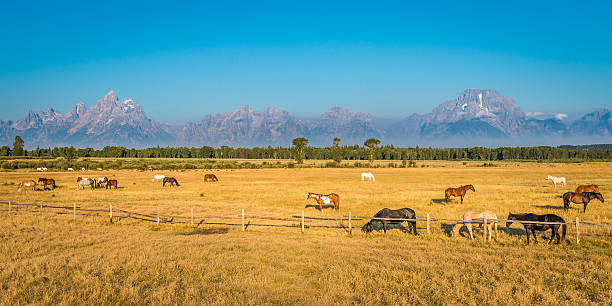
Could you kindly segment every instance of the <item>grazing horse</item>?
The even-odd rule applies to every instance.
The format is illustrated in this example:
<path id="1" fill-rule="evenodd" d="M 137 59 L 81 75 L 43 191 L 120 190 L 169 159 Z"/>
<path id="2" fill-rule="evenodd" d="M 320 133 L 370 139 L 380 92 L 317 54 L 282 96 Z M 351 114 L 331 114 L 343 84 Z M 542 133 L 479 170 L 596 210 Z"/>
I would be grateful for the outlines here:
<path id="1" fill-rule="evenodd" d="M 165 177 L 165 175 L 161 174 L 157 174 L 153 177 L 152 181 L 156 181 L 163 180 Z"/>
<path id="2" fill-rule="evenodd" d="M 139 167 L 135 170 L 142 172 L 146 171 L 145 170 L 145 168 L 141 167 Z"/>
<path id="3" fill-rule="evenodd" d="M 372 232 L 372 231 L 377 223 L 382 223 L 384 232 L 386 233 L 388 223 L 389 224 L 400 224 L 404 222 L 408 222 L 409 228 L 415 236 L 417 235 L 416 220 L 416 216 L 415 211 L 409 208 L 405 208 L 394 210 L 388 208 L 384 208 L 375 214 L 373 218 L 383 218 L 406 219 L 415 219 L 413 220 L 388 220 L 372 219 L 364 226 L 367 233 Z"/>
<path id="4" fill-rule="evenodd" d="M 591 192 L 600 193 L 599 188 L 597 185 L 581 185 L 576 188 L 575 193 Z"/>
<path id="5" fill-rule="evenodd" d="M 218 182 L 218 179 L 215 174 L 205 174 L 204 177 L 204 182 L 207 182 L 209 179 L 214 182 Z"/>
<path id="6" fill-rule="evenodd" d="M 495 231 L 496 241 L 500 240 L 499 239 L 498 226 L 497 218 L 496 214 L 490 211 L 475 212 L 471 211 L 468 211 L 463 214 L 462 219 L 463 221 L 456 224 L 453 228 L 452 232 L 452 236 L 456 237 L 459 236 L 459 232 L 462 225 L 465 225 L 469 232 L 471 239 L 474 239 L 472 228 L 476 226 L 481 226 L 485 217 L 487 220 L 487 229 L 489 233 L 487 241 L 488 240 L 489 242 L 492 238 L 492 232 Z"/>
<path id="7" fill-rule="evenodd" d="M 561 243 L 560 242 L 559 229 L 560 225 L 562 228 L 562 239 L 565 240 L 567 225 L 565 224 L 548 224 L 526 223 L 522 223 L 525 229 L 527 238 L 527 244 L 529 244 L 529 238 L 530 232 L 534 239 L 535 243 L 537 243 L 537 239 L 534 231 L 546 231 L 551 228 L 552 232 L 551 237 L 548 244 L 552 243 L 553 240 L 556 236 L 557 244 Z M 552 214 L 539 215 L 531 213 L 519 214 L 515 214 L 509 213 L 507 220 L 506 227 L 509 227 L 513 222 L 509 220 L 525 221 L 548 222 L 552 222 L 565 223 L 565 220 L 559 216 Z"/>
<path id="8" fill-rule="evenodd" d="M 177 185 L 175 186 L 180 186 L 177 180 L 173 177 L 165 177 L 163 180 L 163 187 L 165 187 L 166 183 L 169 183 L 171 187 L 172 186 Z"/>
<path id="9" fill-rule="evenodd" d="M 112 189 L 113 186 L 116 190 L 118 186 L 118 181 L 113 179 L 109 180 L 108 180 L 105 187 L 107 189 Z"/>
<path id="10" fill-rule="evenodd" d="M 578 204 L 583 204 L 583 213 L 586 213 L 586 208 L 589 202 L 594 199 L 597 199 L 603 203 L 604 203 L 604 199 L 601 193 L 591 192 L 576 193 L 574 192 L 567 192 L 563 194 L 564 210 L 568 211 L 571 202 Z"/>
<path id="11" fill-rule="evenodd" d="M 88 185 L 93 191 L 95 188 L 95 179 L 85 178 L 78 177 L 77 180 L 78 185 L 77 187 L 79 191 L 82 187 L 83 191 Z"/>
<path id="12" fill-rule="evenodd" d="M 105 175 L 105 177 L 101 177 L 97 178 L 96 183 L 98 187 L 101 187 L 103 183 L 108 183 L 108 179 Z"/>
<path id="13" fill-rule="evenodd" d="M 67 168 L 67 171 L 74 171 L 74 169 L 72 168 Z"/>
<path id="14" fill-rule="evenodd" d="M 367 179 L 370 181 L 375 181 L 375 178 L 373 174 L 369 172 L 362 172 L 361 175 L 361 179 L 363 182 L 366 178 Z"/>
<path id="15" fill-rule="evenodd" d="M 43 190 L 46 190 L 47 186 L 50 186 L 50 190 L 52 190 L 56 188 L 55 180 L 54 179 L 40 178 L 38 180 L 39 184 L 41 181 L 43 185 Z"/>
<path id="16" fill-rule="evenodd" d="M 463 199 L 465 195 L 468 190 L 473 190 L 471 191 L 475 192 L 475 190 L 474 186 L 470 184 L 471 185 L 466 185 L 456 188 L 447 188 L 445 191 L 445 200 L 447 204 L 451 196 L 460 196 L 461 200 L 461 204 L 463 204 Z"/>
<path id="17" fill-rule="evenodd" d="M 339 209 L 339 195 L 335 193 L 331 193 L 326 195 L 309 192 L 307 197 L 306 200 L 314 198 L 319 205 L 319 210 L 322 210 L 322 205 L 325 204 L 329 204 L 333 202 L 334 207 L 334 211 Z"/>
<path id="18" fill-rule="evenodd" d="M 555 190 L 558 183 L 562 183 L 564 187 L 566 185 L 566 181 L 565 177 L 557 177 L 548 175 L 547 180 L 551 180 L 553 182 L 554 186 Z"/>
<path id="19" fill-rule="evenodd" d="M 18 186 L 18 187 L 17 191 L 20 192 L 23 190 L 29 189 L 36 190 L 36 182 L 32 180 L 23 180 Z"/>

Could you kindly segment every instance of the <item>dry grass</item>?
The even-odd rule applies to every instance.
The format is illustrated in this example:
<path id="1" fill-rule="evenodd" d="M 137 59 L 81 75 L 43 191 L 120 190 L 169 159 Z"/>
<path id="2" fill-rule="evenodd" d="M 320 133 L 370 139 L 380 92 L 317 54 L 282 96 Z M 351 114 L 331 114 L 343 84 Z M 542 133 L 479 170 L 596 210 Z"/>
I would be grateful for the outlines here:
<path id="1" fill-rule="evenodd" d="M 449 222 L 432 223 L 432 236 L 426 236 L 423 223 L 418 224 L 420 233 L 417 237 L 394 230 L 367 235 L 358 230 L 365 221 L 354 221 L 356 229 L 351 236 L 343 229 L 308 229 L 302 235 L 297 228 L 274 228 L 250 226 L 245 233 L 233 226 L 204 224 L 196 229 L 182 225 L 161 225 L 124 220 L 109 224 L 107 219 L 79 217 L 75 223 L 70 216 L 38 215 L 28 208 L 9 217 L 5 211 L 0 212 L 0 254 L 0 303 L 226 303 L 309 304 L 313 302 L 331 303 L 513 303 L 575 303 L 612 304 L 612 242 L 610 229 L 587 229 L 579 246 L 574 241 L 575 230 L 571 226 L 567 235 L 572 244 L 526 246 L 523 233 L 517 224 L 501 232 L 499 242 L 483 243 L 481 238 L 471 242 L 466 237 L 448 238 Z M 165 175 L 177 177 L 182 187 L 161 189 L 161 183 L 150 182 L 153 174 L 133 171 L 110 171 L 79 173 L 38 173 L 18 171 L 0 173 L 0 199 L 20 202 L 77 203 L 82 207 L 105 208 L 110 204 L 117 208 L 153 213 L 159 206 L 163 214 L 188 215 L 193 206 L 196 215 L 238 215 L 243 207 L 248 214 L 285 217 L 306 211 L 307 216 L 337 217 L 347 214 L 371 216 L 383 207 L 396 208 L 411 207 L 421 216 L 457 218 L 466 210 L 491 210 L 504 217 L 510 212 L 555 213 L 572 222 L 577 215 L 583 220 L 612 223 L 612 211 L 608 203 L 592 202 L 584 215 L 576 206 L 568 212 L 563 211 L 559 195 L 584 183 L 599 184 L 605 197 L 612 186 L 612 164 L 505 164 L 492 168 L 465 167 L 459 162 L 427 163 L 431 168 L 403 169 L 373 169 L 376 183 L 358 181 L 361 169 L 277 169 L 213 171 L 221 181 L 217 183 L 203 183 L 203 171 L 164 171 Z M 341 197 L 340 212 L 304 208 L 306 192 L 310 192 L 337 192 Z M 75 181 L 77 175 L 92 177 L 102 175 L 118 179 L 121 190 L 77 191 Z M 55 177 L 61 189 L 16 194 L 16 182 L 40 176 Z M 445 205 L 442 201 L 445 187 L 475 184 L 476 193 L 469 192 L 462 207 L 457 201 Z M 548 175 L 567 176 L 568 186 L 555 189 L 544 178 Z M 254 223 L 276 223 L 262 220 L 249 220 Z M 212 223 L 229 221 L 209 219 Z"/>

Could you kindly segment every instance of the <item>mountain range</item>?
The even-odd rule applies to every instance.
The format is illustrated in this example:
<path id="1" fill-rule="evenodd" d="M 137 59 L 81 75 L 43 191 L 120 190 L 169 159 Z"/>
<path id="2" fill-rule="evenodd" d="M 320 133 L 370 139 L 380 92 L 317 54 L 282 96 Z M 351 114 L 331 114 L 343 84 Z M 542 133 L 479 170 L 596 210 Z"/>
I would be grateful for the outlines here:
<path id="1" fill-rule="evenodd" d="M 365 139 L 373 137 L 398 145 L 491 145 L 525 144 L 530 141 L 536 144 L 548 144 L 555 139 L 566 143 L 575 142 L 594 137 L 600 139 L 612 139 L 612 118 L 610 109 L 598 109 L 586 114 L 573 122 L 564 122 L 565 114 L 525 113 L 511 98 L 502 96 L 495 90 L 466 89 L 455 99 L 442 103 L 427 114 L 415 113 L 401 120 L 383 126 L 369 113 L 352 111 L 341 107 L 334 107 L 317 118 L 309 120 L 299 120 L 286 111 L 271 107 L 260 113 L 247 106 L 223 114 L 207 115 L 199 122 L 188 122 L 183 126 L 157 122 L 148 118 L 140 105 L 130 98 L 121 101 L 112 90 L 88 109 L 83 102 L 76 104 L 70 112 L 64 114 L 50 107 L 36 112 L 30 110 L 18 121 L 0 121 L 0 145 L 11 145 L 16 134 L 20 135 L 29 148 L 38 146 L 43 147 L 67 146 L 100 148 L 109 145 L 132 147 L 175 146 L 261 146 L 276 145 L 289 146 L 293 138 L 303 136 L 309 139 L 312 145 L 329 145 L 333 137 L 341 137 L 343 144 L 362 144 Z"/>

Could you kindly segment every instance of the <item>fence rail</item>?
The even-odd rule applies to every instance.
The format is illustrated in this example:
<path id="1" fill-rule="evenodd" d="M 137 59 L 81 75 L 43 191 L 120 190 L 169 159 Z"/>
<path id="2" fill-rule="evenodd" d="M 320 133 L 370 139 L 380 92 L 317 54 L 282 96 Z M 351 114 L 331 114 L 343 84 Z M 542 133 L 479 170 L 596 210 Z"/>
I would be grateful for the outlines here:
<path id="1" fill-rule="evenodd" d="M 301 215 L 295 215 L 287 217 L 250 215 L 246 214 L 243 208 L 240 214 L 223 216 L 215 215 L 194 215 L 191 207 L 191 216 L 161 214 L 159 206 L 156 213 L 144 213 L 115 208 L 111 204 L 108 209 L 91 209 L 78 206 L 74 202 L 72 206 L 62 206 L 62 204 L 48 205 L 42 203 L 15 203 L 8 201 L 0 201 L 0 204 L 8 205 L 7 209 L 2 211 L 8 211 L 9 217 L 17 207 L 26 207 L 39 208 L 38 213 L 42 214 L 44 209 L 53 210 L 56 215 L 73 215 L 76 221 L 76 216 L 109 217 L 110 222 L 126 219 L 132 219 L 140 221 L 153 222 L 159 224 L 188 224 L 196 226 L 203 224 L 211 224 L 235 226 L 241 226 L 244 232 L 250 226 L 295 228 L 301 228 L 302 234 L 306 228 L 330 228 L 345 229 L 352 233 L 352 221 L 369 220 L 392 221 L 396 222 L 415 221 L 426 222 L 427 235 L 430 235 L 430 222 L 448 221 L 460 224 L 489 224 L 499 222 L 508 222 L 526 224 L 571 225 L 576 227 L 576 241 L 580 242 L 579 230 L 581 226 L 590 226 L 612 228 L 612 224 L 582 221 L 577 217 L 575 222 L 550 222 L 479 218 L 470 220 L 430 217 L 428 213 L 426 217 L 417 217 L 409 219 L 401 218 L 388 218 L 361 216 L 352 216 L 350 210 L 348 215 L 340 218 L 305 216 L 303 210 Z M 251 223 L 245 219 L 292 222 L 299 222 L 295 224 L 273 224 Z M 348 227 L 343 224 L 337 225 L 304 224 L 308 221 L 333 221 L 348 222 Z M 212 222 L 208 219 L 241 220 L 241 223 Z M 483 232 L 483 237 L 487 230 L 485 225 Z"/>

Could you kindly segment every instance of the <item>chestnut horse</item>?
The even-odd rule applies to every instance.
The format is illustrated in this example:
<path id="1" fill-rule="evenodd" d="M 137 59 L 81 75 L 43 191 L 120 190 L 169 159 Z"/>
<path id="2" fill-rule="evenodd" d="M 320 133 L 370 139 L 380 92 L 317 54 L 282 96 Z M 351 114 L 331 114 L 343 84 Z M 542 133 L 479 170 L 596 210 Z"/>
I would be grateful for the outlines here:
<path id="1" fill-rule="evenodd" d="M 118 181 L 113 179 L 109 180 L 108 180 L 105 187 L 107 188 L 105 189 L 112 189 L 113 186 L 116 190 L 117 189 L 118 183 Z"/>
<path id="2" fill-rule="evenodd" d="M 473 190 L 471 191 L 475 192 L 475 190 L 474 186 L 470 184 L 471 185 L 466 185 L 456 188 L 447 188 L 445 191 L 445 200 L 447 204 L 451 196 L 460 196 L 461 198 L 461 204 L 463 204 L 463 199 L 465 195 L 468 190 Z"/>
<path id="3" fill-rule="evenodd" d="M 576 188 L 575 193 L 592 192 L 598 193 L 600 192 L 598 186 L 596 185 L 581 185 Z"/>
<path id="4" fill-rule="evenodd" d="M 306 200 L 310 199 L 312 198 L 316 200 L 319 205 L 319 209 L 322 210 L 322 205 L 325 204 L 329 204 L 333 202 L 334 207 L 334 211 L 339 209 L 339 195 L 334 193 L 331 193 L 326 195 L 309 192 L 307 197 Z"/>
<path id="5" fill-rule="evenodd" d="M 43 190 L 46 190 L 47 186 L 50 186 L 50 190 L 52 190 L 56 188 L 55 180 L 54 179 L 40 178 L 38 180 L 39 184 L 41 181 L 43 185 Z"/>
<path id="6" fill-rule="evenodd" d="M 21 190 L 25 190 L 25 189 L 29 188 L 33 190 L 36 190 L 36 182 L 32 180 L 23 180 L 18 186 L 17 192 L 21 192 Z"/>
<path id="7" fill-rule="evenodd" d="M 204 182 L 207 182 L 209 179 L 214 182 L 218 182 L 218 179 L 215 174 L 205 174 L 204 177 Z"/>
<path id="8" fill-rule="evenodd" d="M 603 203 L 604 203 L 604 199 L 601 193 L 591 192 L 576 193 L 574 192 L 566 192 L 563 196 L 564 206 L 564 210 L 568 210 L 571 202 L 578 204 L 583 204 L 583 213 L 586 213 L 586 208 L 589 202 L 594 199 L 597 199 Z"/>

